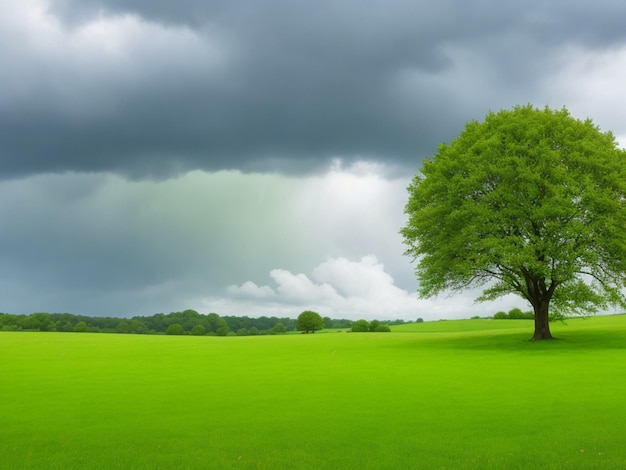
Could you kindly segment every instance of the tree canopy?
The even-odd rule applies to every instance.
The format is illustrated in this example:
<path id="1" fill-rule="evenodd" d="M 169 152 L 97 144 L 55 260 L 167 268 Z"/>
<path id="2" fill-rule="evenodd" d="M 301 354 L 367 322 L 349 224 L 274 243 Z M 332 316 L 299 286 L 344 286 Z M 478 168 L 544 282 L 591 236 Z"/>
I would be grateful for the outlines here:
<path id="1" fill-rule="evenodd" d="M 317 330 L 324 328 L 324 321 L 322 317 L 317 313 L 312 311 L 307 310 L 302 312 L 297 319 L 297 330 L 301 331 L 304 333 L 313 333 Z"/>
<path id="2" fill-rule="evenodd" d="M 408 189 L 409 197 L 405 210 L 409 220 L 401 230 L 407 249 L 405 253 L 415 260 L 420 295 L 429 297 L 447 290 L 457 291 L 479 286 L 485 288 L 478 300 L 492 300 L 510 293 L 519 295 L 532 305 L 535 319 L 534 339 L 551 339 L 548 317 L 550 308 L 562 313 L 595 313 L 612 305 L 626 306 L 623 290 L 626 286 L 626 152 L 619 148 L 611 132 L 603 132 L 589 119 L 583 121 L 573 118 L 567 110 L 538 109 L 529 105 L 487 114 L 483 122 L 469 121 L 459 136 L 449 144 L 441 144 L 433 158 L 425 160 L 420 174 L 416 175 Z"/>

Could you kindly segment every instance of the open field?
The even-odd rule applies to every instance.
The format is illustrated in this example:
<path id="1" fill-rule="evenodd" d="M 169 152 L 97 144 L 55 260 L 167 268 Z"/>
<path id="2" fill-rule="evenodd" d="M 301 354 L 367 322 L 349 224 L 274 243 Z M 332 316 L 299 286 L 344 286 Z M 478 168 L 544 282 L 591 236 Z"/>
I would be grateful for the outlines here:
<path id="1" fill-rule="evenodd" d="M 485 320 L 447 321 L 395 326 L 392 333 L 345 333 L 305 335 L 231 337 L 156 336 L 73 333 L 0 332 L 0 468 L 102 469 L 107 468 L 326 469 L 330 468 L 387 469 L 411 468 L 430 469 L 545 469 L 626 469 L 626 405 L 626 315 L 573 320 L 552 326 L 559 341 L 534 343 L 526 341 L 532 334 L 531 321 Z"/>

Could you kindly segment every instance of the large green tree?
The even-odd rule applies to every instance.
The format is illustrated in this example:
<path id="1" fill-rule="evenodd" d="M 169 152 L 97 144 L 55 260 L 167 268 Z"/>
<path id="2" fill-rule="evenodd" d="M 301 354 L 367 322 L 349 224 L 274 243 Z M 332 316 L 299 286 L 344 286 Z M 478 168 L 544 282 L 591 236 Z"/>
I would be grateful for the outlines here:
<path id="1" fill-rule="evenodd" d="M 583 121 L 573 118 L 567 110 L 538 109 L 529 105 L 488 114 L 483 122 L 469 121 L 459 136 L 449 144 L 441 144 L 433 158 L 425 160 L 420 174 L 416 175 L 408 189 L 409 199 L 405 209 L 408 220 L 401 233 L 407 246 L 406 254 L 415 260 L 420 295 L 427 297 L 446 291 L 458 291 L 477 286 L 485 288 L 478 300 L 492 300 L 512 292 L 526 299 L 533 306 L 535 327 L 533 340 L 550 339 L 549 312 L 553 309 L 560 313 L 595 313 L 611 306 L 626 306 L 623 290 L 626 286 L 626 151 L 619 149 L 611 132 L 602 132 L 588 119 Z"/>
<path id="2" fill-rule="evenodd" d="M 308 310 L 304 311 L 298 316 L 296 326 L 298 331 L 301 331 L 305 333 L 313 333 L 317 330 L 324 328 L 324 321 L 322 317 L 317 313 L 313 311 Z"/>

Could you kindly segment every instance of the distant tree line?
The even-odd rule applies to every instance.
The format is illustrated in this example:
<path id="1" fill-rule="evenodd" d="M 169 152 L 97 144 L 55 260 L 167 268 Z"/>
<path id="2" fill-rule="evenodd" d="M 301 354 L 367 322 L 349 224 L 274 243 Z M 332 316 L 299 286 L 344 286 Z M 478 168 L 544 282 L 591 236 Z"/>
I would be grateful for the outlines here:
<path id="1" fill-rule="evenodd" d="M 193 310 L 189 309 L 181 312 L 172 312 L 168 314 L 160 313 L 150 316 L 137 316 L 130 318 L 106 317 L 95 317 L 65 313 L 50 313 L 40 312 L 27 315 L 0 313 L 0 330 L 50 331 L 67 332 L 92 332 L 115 333 L 144 334 L 184 334 L 225 336 L 234 335 L 275 334 L 288 332 L 295 329 L 295 320 L 290 318 L 264 317 L 257 318 L 226 316 L 222 317 L 215 313 L 201 314 Z"/>
<path id="2" fill-rule="evenodd" d="M 500 311 L 493 315 L 493 319 L 525 319 L 534 320 L 534 313 L 531 311 L 524 312 L 518 308 L 513 308 L 508 312 Z"/>
<path id="3" fill-rule="evenodd" d="M 389 325 L 375 319 L 368 322 L 367 320 L 361 319 L 354 322 L 351 327 L 351 332 L 391 332 Z"/>
<path id="4" fill-rule="evenodd" d="M 299 329 L 296 319 L 286 317 L 264 316 L 253 318 L 246 316 L 221 316 L 216 313 L 202 314 L 194 310 L 188 309 L 180 312 L 160 313 L 150 316 L 135 316 L 131 318 L 107 317 L 95 317 L 65 313 L 36 312 L 29 315 L 0 313 L 0 330 L 9 331 L 91 332 L 106 333 L 141 334 L 206 335 L 226 336 L 231 335 L 245 336 L 282 334 Z M 316 325 L 316 329 L 324 328 L 331 329 L 351 329 L 354 321 L 346 319 L 333 319 L 323 316 L 321 324 Z M 401 324 L 406 322 L 399 320 L 378 322 L 387 325 Z"/>
<path id="5" fill-rule="evenodd" d="M 500 311 L 493 315 L 493 319 L 519 319 L 534 320 L 535 316 L 533 311 L 527 311 L 523 312 L 520 308 L 513 308 L 508 312 Z M 556 311 L 551 311 L 548 316 L 548 322 L 564 321 L 568 317 L 560 312 Z"/>
<path id="6" fill-rule="evenodd" d="M 39 312 L 28 315 L 0 313 L 0 330 L 9 331 L 94 332 L 136 334 L 166 334 L 215 335 L 219 336 L 234 335 L 243 336 L 254 335 L 280 334 L 297 330 L 297 320 L 289 317 L 262 316 L 257 318 L 245 316 L 220 316 L 216 313 L 202 314 L 194 310 L 188 309 L 180 312 L 160 313 L 150 316 L 135 316 L 131 318 L 107 317 L 95 317 L 65 313 L 55 313 Z M 331 329 L 347 329 L 352 327 L 353 321 L 346 319 L 333 319 L 324 316 L 320 327 Z M 403 319 L 383 322 L 387 324 L 402 324 Z"/>

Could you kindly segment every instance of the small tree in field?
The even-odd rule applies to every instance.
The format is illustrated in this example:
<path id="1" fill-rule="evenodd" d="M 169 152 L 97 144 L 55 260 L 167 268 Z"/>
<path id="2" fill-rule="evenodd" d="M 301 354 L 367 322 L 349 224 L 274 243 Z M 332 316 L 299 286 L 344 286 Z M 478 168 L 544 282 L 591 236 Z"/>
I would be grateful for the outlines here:
<path id="1" fill-rule="evenodd" d="M 369 330 L 369 323 L 367 320 L 361 319 L 354 322 L 351 327 L 351 331 L 354 332 L 368 332 Z"/>
<path id="2" fill-rule="evenodd" d="M 619 149 L 612 133 L 602 133 L 590 120 L 580 121 L 570 116 L 567 110 L 535 109 L 531 105 L 488 114 L 483 122 L 469 121 L 459 136 L 448 145 L 442 144 L 432 159 L 425 159 L 421 173 L 413 178 L 405 211 L 410 219 L 401 231 L 407 246 L 406 254 L 417 261 L 416 271 L 421 296 L 432 296 L 446 290 L 459 291 L 474 286 L 486 286 L 478 300 L 492 300 L 510 293 L 518 294 L 532 305 L 534 316 L 534 340 L 552 339 L 548 321 L 550 309 L 560 313 L 593 313 L 614 305 L 626 306 L 622 290 L 626 285 L 626 151 Z"/>
<path id="3" fill-rule="evenodd" d="M 298 316 L 296 326 L 298 330 L 304 333 L 313 333 L 317 330 L 324 328 L 324 322 L 322 318 L 318 313 L 311 311 L 304 311 Z"/>

